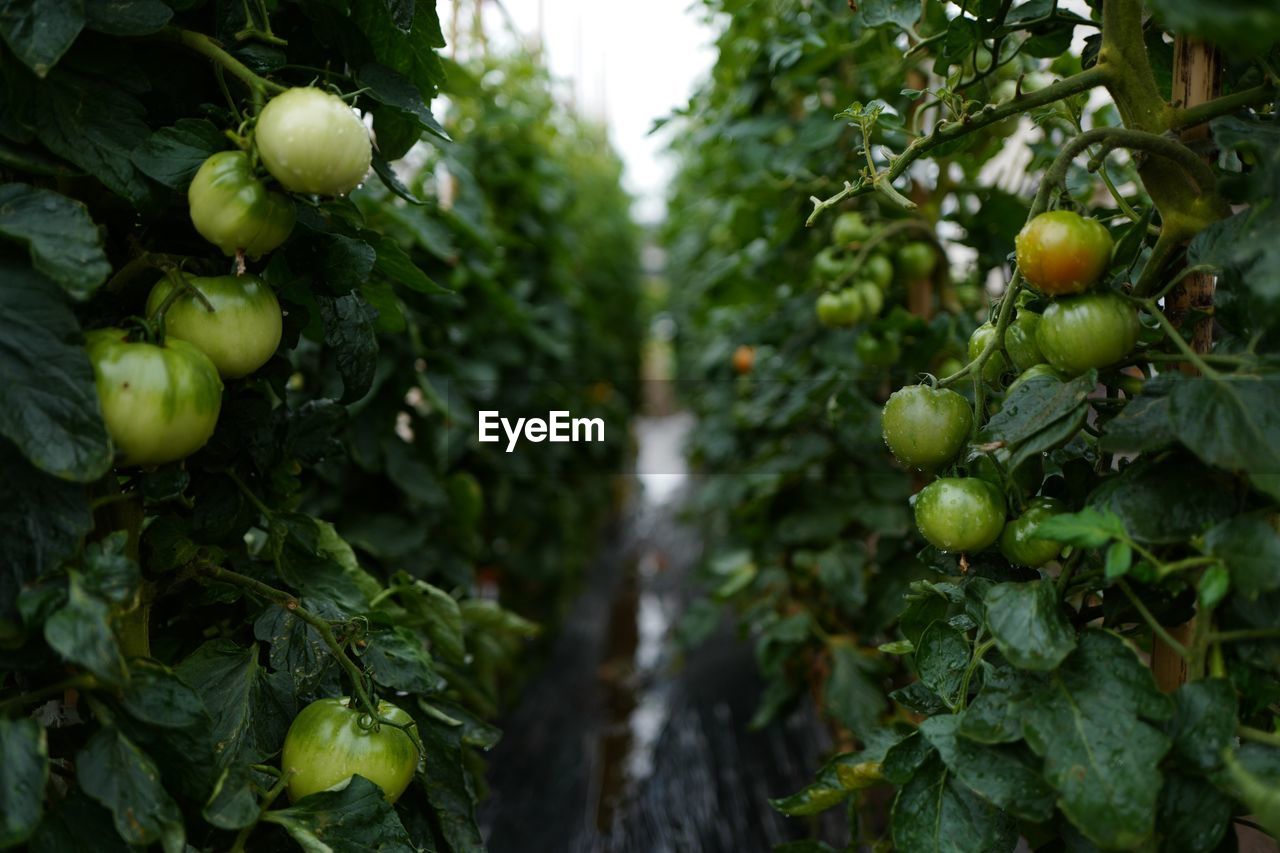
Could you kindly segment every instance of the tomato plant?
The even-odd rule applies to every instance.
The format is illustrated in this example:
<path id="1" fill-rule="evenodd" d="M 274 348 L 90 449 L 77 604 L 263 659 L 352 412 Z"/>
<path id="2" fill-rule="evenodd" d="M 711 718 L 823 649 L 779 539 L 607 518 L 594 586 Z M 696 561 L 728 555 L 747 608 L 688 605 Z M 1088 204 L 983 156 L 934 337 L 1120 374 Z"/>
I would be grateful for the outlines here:
<path id="1" fill-rule="evenodd" d="M 763 8 L 746 0 L 707 0 L 721 27 L 716 70 L 674 122 L 681 166 L 666 232 L 684 375 L 696 377 L 725 340 L 748 338 L 774 348 L 767 376 L 689 396 L 701 422 L 690 456 L 709 476 L 692 503 L 711 539 L 706 574 L 755 639 L 764 683 L 756 724 L 811 704 L 831 723 L 838 750 L 808 786 L 773 804 L 800 819 L 842 805 L 856 830 L 846 846 L 917 851 L 1243 849 L 1280 824 L 1266 787 L 1280 784 L 1276 723 L 1279 563 L 1245 556 L 1277 552 L 1277 434 L 1275 268 L 1264 260 L 1280 163 L 1267 140 L 1277 109 L 1280 17 L 1257 6 L 1249 24 L 1207 4 L 1122 0 L 1076 4 L 819 3 Z M 884 426 L 927 374 L 926 388 L 955 395 L 971 425 L 925 477 L 905 471 L 868 428 L 885 402 Z M 894 272 L 880 317 L 843 329 L 814 323 L 812 304 L 852 284 L 873 253 L 892 259 Z M 822 277 L 805 269 L 842 217 L 855 211 L 865 232 L 825 257 L 855 264 Z M 869 369 L 862 356 L 892 335 L 899 361 Z M 910 435 L 938 441 L 943 433 L 925 427 Z M 794 131 L 794 143 L 776 142 L 780 127 Z"/>
<path id="2" fill-rule="evenodd" d="M 484 773 L 480 756 L 500 735 L 490 723 L 518 691 L 538 618 L 554 624 L 615 504 L 611 471 L 622 470 L 625 450 L 616 442 L 582 449 L 556 445 L 514 466 L 490 445 L 477 445 L 469 413 L 489 405 L 605 418 L 625 435 L 639 353 L 639 242 L 617 160 L 599 128 L 555 101 L 540 61 L 522 52 L 444 66 L 440 25 L 433 5 L 250 3 L 25 4 L 0 16 L 0 289 L 5 325 L 0 534 L 0 849 L 94 850 L 426 849 L 475 852 L 484 846 L 474 813 Z M 349 696 L 337 717 L 359 730 L 340 768 L 328 741 L 299 750 L 318 701 Z"/>

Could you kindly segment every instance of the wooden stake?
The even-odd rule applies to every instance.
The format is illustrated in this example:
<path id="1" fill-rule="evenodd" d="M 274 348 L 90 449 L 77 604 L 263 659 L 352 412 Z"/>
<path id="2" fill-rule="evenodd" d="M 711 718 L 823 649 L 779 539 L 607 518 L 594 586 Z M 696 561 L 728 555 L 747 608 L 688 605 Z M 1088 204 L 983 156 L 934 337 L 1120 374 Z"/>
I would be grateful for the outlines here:
<path id="1" fill-rule="evenodd" d="M 1202 41 L 1179 36 L 1175 39 L 1172 96 L 1174 102 L 1186 106 L 1193 106 L 1210 100 L 1218 94 L 1219 84 L 1220 57 L 1212 46 Z M 1196 274 L 1189 277 L 1166 298 L 1165 313 L 1175 326 L 1182 328 L 1192 312 L 1203 312 L 1209 316 L 1198 317 L 1190 331 L 1189 343 L 1198 354 L 1211 351 L 1213 340 L 1212 308 L 1214 299 L 1215 277 L 1210 274 Z M 1158 685 L 1164 692 L 1172 692 L 1196 674 L 1190 671 L 1188 661 L 1156 636 L 1153 640 L 1152 669 Z M 1173 638 L 1189 649 L 1194 632 L 1195 618 L 1184 624 L 1167 628 Z M 1187 129 L 1182 135 L 1183 141 L 1193 143 L 1208 140 L 1209 127 L 1202 125 Z M 1196 375 L 1193 365 L 1185 364 L 1180 367 L 1185 374 Z"/>

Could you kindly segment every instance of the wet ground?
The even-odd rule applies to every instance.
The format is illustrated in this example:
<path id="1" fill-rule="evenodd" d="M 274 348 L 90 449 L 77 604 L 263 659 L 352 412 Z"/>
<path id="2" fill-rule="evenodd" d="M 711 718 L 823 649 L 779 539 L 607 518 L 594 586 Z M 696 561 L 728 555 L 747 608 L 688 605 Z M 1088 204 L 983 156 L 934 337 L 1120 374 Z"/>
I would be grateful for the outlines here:
<path id="1" fill-rule="evenodd" d="M 810 710 L 802 710 L 785 723 L 757 733 L 745 730 L 761 691 L 749 643 L 736 636 L 728 618 L 711 640 L 688 653 L 679 647 L 673 633 L 687 604 L 698 595 L 693 572 L 702 552 L 698 535 L 679 521 L 679 507 L 690 486 L 680 454 L 681 439 L 692 424 L 686 416 L 643 419 L 639 425 L 638 492 L 631 509 L 607 542 L 558 636 L 542 672 L 524 692 L 519 706 L 501 723 L 505 737 L 489 758 L 491 794 L 482 809 L 481 822 L 492 853 L 719 851 L 767 851 L 780 842 L 817 835 L 841 846 L 847 837 L 837 814 L 818 826 L 779 815 L 766 802 L 804 786 L 830 749 L 826 731 Z"/>

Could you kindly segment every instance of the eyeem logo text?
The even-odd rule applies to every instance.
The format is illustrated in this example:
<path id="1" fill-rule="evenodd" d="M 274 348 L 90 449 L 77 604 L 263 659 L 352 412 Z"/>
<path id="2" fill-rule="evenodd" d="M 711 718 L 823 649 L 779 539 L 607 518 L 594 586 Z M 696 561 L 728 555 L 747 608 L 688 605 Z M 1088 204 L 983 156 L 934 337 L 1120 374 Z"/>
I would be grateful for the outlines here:
<path id="1" fill-rule="evenodd" d="M 604 442 L 604 422 L 602 418 L 571 418 L 569 411 L 550 411 L 546 420 L 539 418 L 519 418 L 513 422 L 492 409 L 478 412 L 478 440 L 483 443 L 494 443 L 502 440 L 498 427 L 504 432 L 507 442 L 506 452 L 512 453 L 521 438 L 536 443 L 547 441 L 560 443 Z"/>

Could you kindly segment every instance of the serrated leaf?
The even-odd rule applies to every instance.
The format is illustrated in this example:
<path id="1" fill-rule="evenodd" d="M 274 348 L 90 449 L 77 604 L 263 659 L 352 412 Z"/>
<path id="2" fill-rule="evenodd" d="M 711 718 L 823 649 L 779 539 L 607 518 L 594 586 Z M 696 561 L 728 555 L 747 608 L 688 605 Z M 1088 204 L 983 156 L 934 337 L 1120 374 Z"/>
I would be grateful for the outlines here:
<path id="1" fill-rule="evenodd" d="M 58 193 L 18 183 L 0 184 L 0 235 L 27 246 L 34 268 L 61 286 L 73 297 L 79 300 L 87 299 L 106 279 L 112 269 L 103 249 L 101 234 L 83 204 Z"/>
<path id="2" fill-rule="evenodd" d="M 1013 850 L 1018 838 L 1017 826 L 1010 817 L 978 796 L 956 778 L 935 753 L 899 791 L 893 806 L 891 829 L 895 849 L 904 853 L 935 853 L 941 849 L 957 853 L 996 853 Z"/>
<path id="3" fill-rule="evenodd" d="M 943 762 L 962 782 L 985 800 L 1021 819 L 1039 823 L 1047 821 L 1054 812 L 1055 793 L 1044 780 L 1040 761 L 1023 745 L 986 745 L 960 736 L 961 715 L 943 715 L 924 720 L 920 726 L 921 735 L 937 750 Z"/>
<path id="4" fill-rule="evenodd" d="M 164 787 L 158 770 L 149 757 L 115 728 L 109 726 L 98 730 L 76 757 L 77 778 L 86 794 L 113 812 L 116 831 L 130 844 L 147 845 L 160 841 L 166 853 L 182 853 L 186 844 L 181 812 Z"/>
<path id="5" fill-rule="evenodd" d="M 1008 661 L 1019 668 L 1043 671 L 1055 669 L 1076 646 L 1075 633 L 1062 611 L 1054 585 L 1050 582 L 1041 580 L 1024 583 L 1003 583 L 992 587 L 985 596 L 987 623 L 998 648 Z"/>

